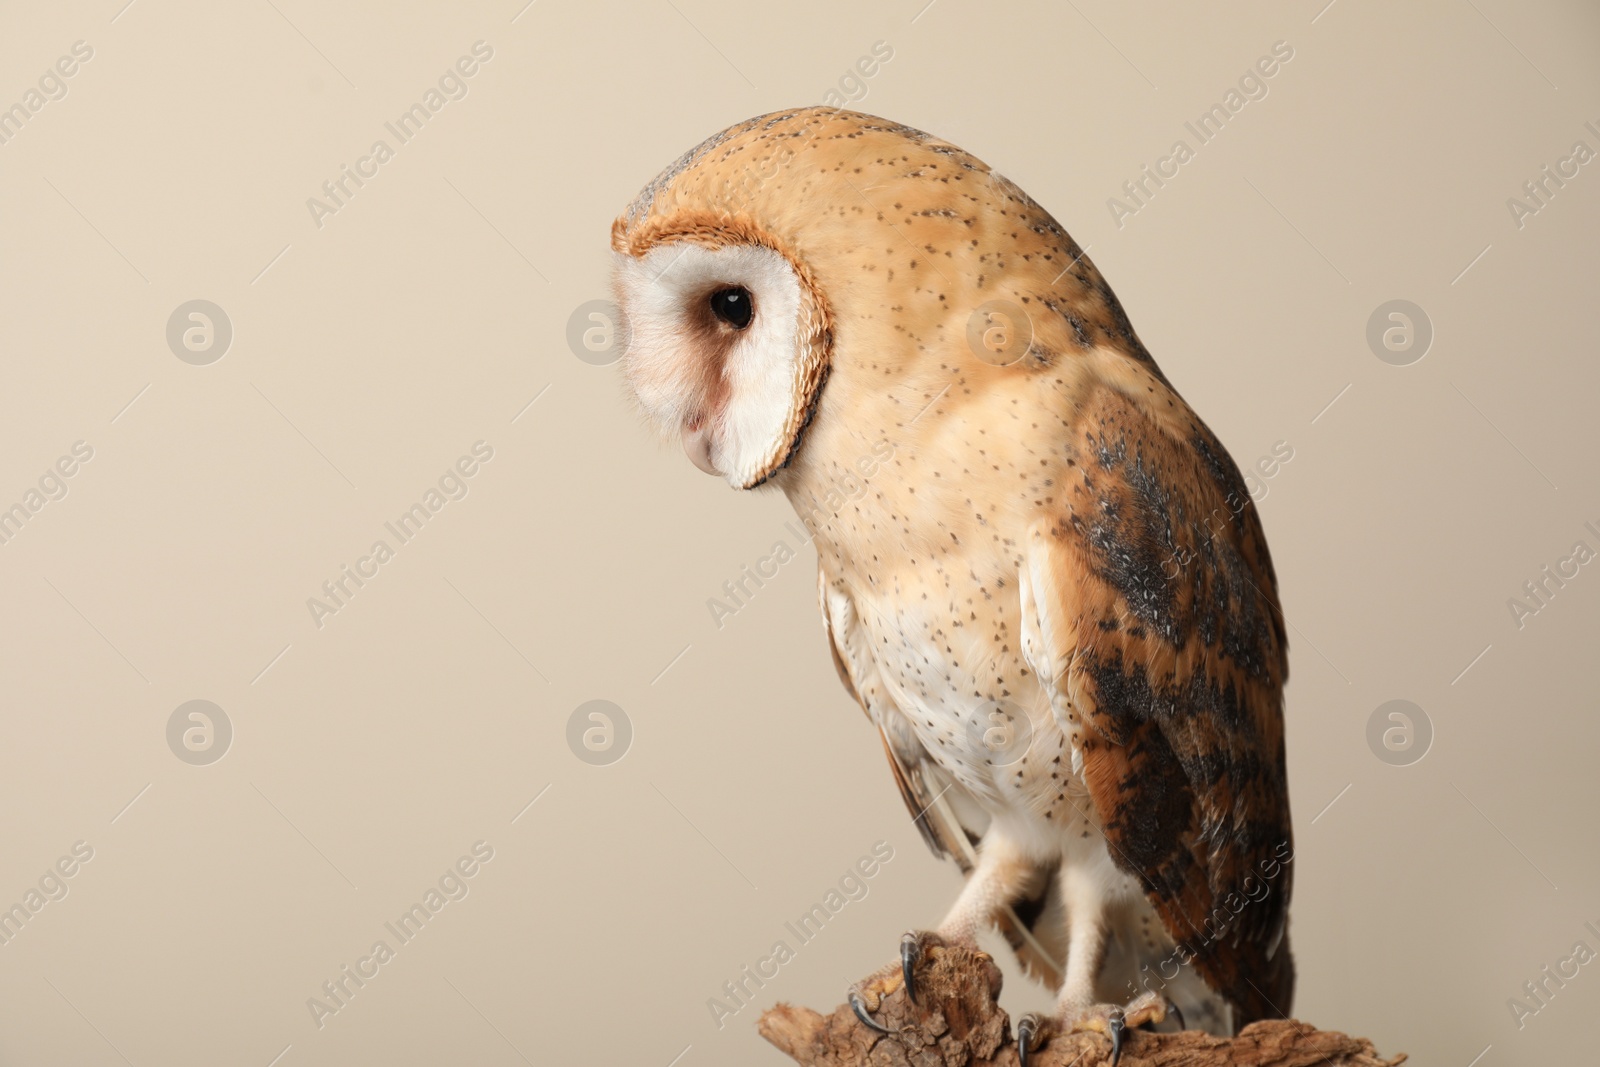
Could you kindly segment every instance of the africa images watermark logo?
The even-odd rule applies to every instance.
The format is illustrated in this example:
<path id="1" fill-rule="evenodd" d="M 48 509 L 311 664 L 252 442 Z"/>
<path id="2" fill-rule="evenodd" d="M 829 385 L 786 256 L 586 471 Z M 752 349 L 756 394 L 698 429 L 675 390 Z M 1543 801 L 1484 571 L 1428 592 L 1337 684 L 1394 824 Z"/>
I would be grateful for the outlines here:
<path id="1" fill-rule="evenodd" d="M 1566 988 L 1567 983 L 1577 978 L 1588 963 L 1596 959 L 1597 953 L 1585 940 L 1575 942 L 1570 952 L 1552 965 L 1545 965 L 1534 979 L 1523 982 L 1522 996 L 1508 998 L 1507 1007 L 1519 1031 L 1525 1027 L 1528 1018 L 1538 1015 Z M 1600 930 L 1594 922 L 1585 922 L 1585 931 L 1600 941 Z"/>
<path id="2" fill-rule="evenodd" d="M 869 883 L 895 856 L 895 849 L 884 840 L 873 843 L 870 855 L 861 856 L 810 909 L 795 920 L 783 924 L 787 934 L 795 940 L 795 947 L 784 939 L 776 940 L 767 953 L 751 965 L 743 965 L 737 977 L 722 984 L 722 997 L 709 997 L 706 1003 L 713 1022 L 720 1031 L 731 1018 L 755 1001 L 757 992 L 778 976 L 781 967 L 797 957 L 796 947 L 802 947 L 816 938 L 827 924 L 851 903 L 864 900 L 870 891 Z"/>
<path id="3" fill-rule="evenodd" d="M 1506 207 L 1518 231 L 1525 227 L 1527 219 L 1540 213 L 1570 181 L 1579 176 L 1581 169 L 1596 158 L 1597 152 L 1587 141 L 1580 139 L 1574 142 L 1566 155 L 1557 158 L 1553 168 L 1548 164 L 1542 166 L 1537 177 L 1524 182 L 1521 192 L 1525 198 L 1507 197 Z M 1600 127 L 1593 120 L 1584 122 L 1584 129 L 1600 140 Z"/>
<path id="4" fill-rule="evenodd" d="M 9 144 L 35 116 L 41 112 L 47 104 L 65 99 L 69 91 L 67 80 L 79 72 L 80 65 L 92 59 L 95 53 L 93 47 L 84 40 L 78 40 L 71 45 L 70 55 L 62 55 L 37 80 L 37 88 L 30 87 L 22 93 L 19 101 L 0 111 L 0 146 Z"/>
<path id="5" fill-rule="evenodd" d="M 195 366 L 207 366 L 220 360 L 230 348 L 233 337 L 232 320 L 220 306 L 210 300 L 194 299 L 179 305 L 169 317 L 166 329 L 166 336 L 169 348 L 180 360 Z"/>
<path id="6" fill-rule="evenodd" d="M 895 447 L 886 440 L 880 440 L 845 469 L 807 512 L 801 515 L 799 525 L 791 519 L 784 524 L 789 537 L 776 540 L 767 553 L 756 560 L 753 566 L 746 565 L 737 576 L 724 582 L 722 589 L 723 597 L 709 597 L 705 603 L 713 623 L 720 631 L 727 619 L 745 608 L 768 581 L 774 579 L 783 565 L 797 558 L 798 550 L 811 542 L 816 533 L 826 528 L 849 503 L 860 500 L 867 493 L 868 483 L 895 455 Z"/>
<path id="7" fill-rule="evenodd" d="M 592 766 L 605 766 L 616 762 L 626 755 L 634 738 L 631 719 L 621 707 L 608 700 L 596 699 L 581 704 L 569 716 L 566 727 L 566 738 L 569 748 L 578 759 Z"/>
<path id="8" fill-rule="evenodd" d="M 68 480 L 95 456 L 93 447 L 83 440 L 78 440 L 71 446 L 70 453 L 62 455 L 37 478 L 36 487 L 31 487 L 22 493 L 19 500 L 8 507 L 0 503 L 0 545 L 9 544 L 21 531 L 24 525 L 50 502 L 64 499 L 69 491 Z"/>
<path id="9" fill-rule="evenodd" d="M 1236 87 L 1230 87 L 1220 101 L 1183 126 L 1196 141 L 1192 146 L 1187 138 L 1181 137 L 1174 142 L 1167 154 L 1142 167 L 1139 175 L 1123 183 L 1122 189 L 1125 199 L 1114 196 L 1107 198 L 1106 205 L 1112 220 L 1120 231 L 1125 225 L 1126 220 L 1147 206 L 1157 192 L 1178 175 L 1182 167 L 1196 158 L 1199 149 L 1215 139 L 1249 102 L 1265 99 L 1269 92 L 1268 82 L 1295 56 L 1294 48 L 1284 39 L 1273 43 L 1270 54 L 1262 56 L 1238 78 Z"/>
<path id="10" fill-rule="evenodd" d="M 1596 558 L 1596 550 L 1584 539 L 1580 538 L 1574 542 L 1567 554 L 1559 557 L 1551 564 L 1544 565 L 1536 576 L 1524 583 L 1521 595 L 1508 598 L 1507 608 L 1519 632 L 1525 627 L 1528 619 L 1542 612 L 1572 580 L 1578 577 L 1580 569 Z M 1594 522 L 1586 522 L 1583 531 L 1600 542 L 1600 530 Z"/>
<path id="11" fill-rule="evenodd" d="M 429 885 L 417 900 L 393 920 L 383 923 L 383 929 L 393 938 L 394 944 L 385 936 L 375 940 L 368 953 L 356 959 L 353 965 L 344 963 L 336 974 L 322 984 L 321 993 L 307 998 L 306 1006 L 319 1031 L 325 1026 L 327 1018 L 337 1014 L 396 957 L 398 950 L 413 941 L 443 910 L 447 904 L 464 900 L 470 893 L 470 882 L 495 855 L 494 847 L 484 839 L 472 844 L 470 855 L 463 855 L 444 871 L 433 885 Z"/>
<path id="12" fill-rule="evenodd" d="M 338 175 L 322 184 L 322 198 L 314 196 L 307 199 L 306 206 L 317 229 L 323 228 L 325 217 L 338 214 L 365 184 L 380 174 L 380 168 L 396 157 L 398 147 L 407 144 L 420 133 L 428 122 L 450 102 L 464 99 L 469 93 L 469 82 L 494 55 L 494 48 L 481 39 L 472 45 L 470 55 L 461 55 L 422 95 L 420 99 L 391 121 L 383 126 L 396 143 L 392 145 L 384 138 L 375 139 L 367 154 L 357 158 L 353 165 L 342 164 Z"/>
<path id="13" fill-rule="evenodd" d="M 1192 964 L 1196 956 L 1222 941 L 1227 936 L 1242 913 L 1253 905 L 1266 901 L 1275 891 L 1273 883 L 1295 858 L 1291 842 L 1285 840 L 1278 843 L 1271 856 L 1258 862 L 1256 872 L 1245 876 L 1240 885 L 1240 891 L 1227 893 L 1217 900 L 1214 908 L 1203 920 L 1195 936 L 1180 943 L 1153 968 L 1149 963 L 1142 964 L 1137 984 L 1128 982 L 1128 990 L 1159 991 L 1178 977 L 1183 968 Z"/>
<path id="14" fill-rule="evenodd" d="M 1167 579 L 1173 580 L 1202 553 L 1210 551 L 1208 546 L 1222 533 L 1230 529 L 1249 502 L 1265 500 L 1272 489 L 1267 483 L 1278 475 L 1295 456 L 1294 446 L 1285 440 L 1279 440 L 1274 444 L 1270 453 L 1260 456 L 1255 464 L 1241 472 L 1248 500 L 1231 491 L 1223 504 L 1216 507 L 1193 528 L 1196 533 L 1205 532 L 1204 542 L 1195 548 L 1176 546 L 1162 563 L 1162 572 Z"/>
<path id="15" fill-rule="evenodd" d="M 169 717 L 166 729 L 166 739 L 170 750 L 182 761 L 193 766 L 207 766 L 220 760 L 230 748 L 234 733 L 231 719 L 221 707 L 209 700 L 194 699 L 178 706 Z"/>
<path id="16" fill-rule="evenodd" d="M 69 854 L 62 855 L 9 908 L 0 907 L 0 945 L 9 945 L 22 931 L 28 923 L 50 903 L 65 899 L 70 890 L 68 880 L 78 874 L 82 866 L 94 858 L 94 848 L 84 840 L 74 842 Z"/>
<path id="17" fill-rule="evenodd" d="M 494 457 L 494 447 L 480 439 L 472 445 L 470 455 L 462 454 L 419 499 L 393 520 L 384 522 L 385 531 L 394 539 L 394 546 L 385 538 L 377 538 L 366 553 L 350 564 L 341 565 L 339 574 L 321 584 L 325 599 L 314 596 L 307 598 L 306 605 L 313 623 L 320 631 L 326 616 L 335 615 L 349 604 L 359 590 L 381 573 L 381 568 L 395 557 L 399 547 L 411 542 L 432 518 L 440 513 L 448 502 L 463 500 L 470 491 L 469 481 Z"/>

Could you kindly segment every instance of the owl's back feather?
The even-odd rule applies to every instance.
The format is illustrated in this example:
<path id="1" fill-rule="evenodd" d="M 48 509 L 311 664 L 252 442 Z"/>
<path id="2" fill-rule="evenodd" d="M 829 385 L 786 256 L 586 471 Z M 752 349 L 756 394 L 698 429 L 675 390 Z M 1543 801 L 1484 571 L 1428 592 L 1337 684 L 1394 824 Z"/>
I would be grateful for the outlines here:
<path id="1" fill-rule="evenodd" d="M 1295 976 L 1286 930 L 1293 850 L 1286 780 L 1281 692 L 1287 675 L 1287 644 L 1273 570 L 1253 502 L 1236 467 L 1202 422 L 1190 415 L 1187 436 L 1176 436 L 1142 410 L 1161 392 L 1131 395 L 1106 386 L 1094 392 L 1078 418 L 1078 438 L 1068 443 L 1077 477 L 1059 511 L 1031 531 L 1032 595 L 1052 640 L 1036 669 L 1053 680 L 1053 700 L 1068 702 L 1094 729 L 1084 740 L 1084 775 L 1114 859 L 1135 875 L 1180 949 L 1235 1006 L 1237 1025 L 1288 1013 Z"/>

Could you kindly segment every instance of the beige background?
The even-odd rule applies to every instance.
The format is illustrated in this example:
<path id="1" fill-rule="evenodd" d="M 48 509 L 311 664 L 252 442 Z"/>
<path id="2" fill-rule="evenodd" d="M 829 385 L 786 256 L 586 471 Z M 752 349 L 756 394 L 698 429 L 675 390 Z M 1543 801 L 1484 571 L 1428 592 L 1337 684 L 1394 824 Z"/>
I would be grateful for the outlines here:
<path id="1" fill-rule="evenodd" d="M 1594 315 L 1600 164 L 1590 164 L 1519 230 L 1505 202 L 1600 123 L 1599 13 L 1583 2 L 1252 3 L 1205 15 L 1186 4 L 813 3 L 790 11 L 710 0 L 419 5 L 103 0 L 6 8 L 0 31 L 0 106 L 10 106 L 78 39 L 95 54 L 0 152 L 0 504 L 11 506 L 79 439 L 95 454 L 0 552 L 4 729 L 0 758 L 0 905 L 16 902 L 79 840 L 94 855 L 0 952 L 0 1064 L 777 1064 L 747 1009 L 718 1030 L 706 1005 L 880 839 L 895 858 L 760 994 L 825 1007 L 892 954 L 903 929 L 936 923 L 959 883 L 914 834 L 869 727 L 837 683 L 819 632 L 809 548 L 719 631 L 704 602 L 785 534 L 781 496 L 737 494 L 652 444 L 624 405 L 615 370 L 580 362 L 563 339 L 573 309 L 605 294 L 609 221 L 659 169 L 700 138 L 752 114 L 820 100 L 877 40 L 894 49 L 858 106 L 952 139 L 1018 181 L 1090 249 L 1154 355 L 1245 466 L 1283 440 L 1295 450 L 1261 504 L 1293 630 L 1288 735 L 1299 853 L 1293 923 L 1303 1017 L 1448 1066 L 1575 1062 L 1593 1053 L 1600 964 L 1590 964 L 1519 1030 L 1506 1001 L 1600 926 L 1594 667 L 1600 565 L 1590 564 L 1519 630 L 1506 601 L 1600 523 Z M 306 1004 L 479 839 L 495 850 L 469 887 L 319 1030 Z M 1280 39 L 1295 55 L 1226 129 L 1120 229 L 1105 204 Z M 319 230 L 305 204 L 480 39 L 495 50 L 468 87 Z M 431 523 L 319 630 L 305 605 L 479 439 L 495 454 Z M 1390 367 L 1366 346 L 1368 315 L 1397 297 L 1425 308 L 1436 337 L 1420 363 Z M 565 742 L 572 709 L 599 697 L 625 708 L 635 739 L 621 763 L 587 766 Z M 1397 697 L 1424 708 L 1436 735 L 1425 760 L 1389 767 L 1367 748 L 1368 716 Z M 235 339 L 219 363 L 189 366 L 166 346 L 168 315 L 195 297 L 225 308 Z M 168 716 L 191 698 L 221 705 L 235 733 L 223 760 L 191 767 L 167 748 Z M 1045 998 L 1015 979 L 1004 996 L 1019 1011 Z"/>

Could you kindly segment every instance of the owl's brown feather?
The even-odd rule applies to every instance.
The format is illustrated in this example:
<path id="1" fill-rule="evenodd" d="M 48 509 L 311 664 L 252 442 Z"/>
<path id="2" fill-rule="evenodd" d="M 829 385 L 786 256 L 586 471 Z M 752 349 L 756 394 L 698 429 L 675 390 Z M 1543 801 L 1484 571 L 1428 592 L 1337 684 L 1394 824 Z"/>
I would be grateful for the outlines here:
<path id="1" fill-rule="evenodd" d="M 1031 549 L 1045 556 L 1053 586 L 1035 590 L 1041 613 L 1056 621 L 1051 661 L 1066 672 L 1061 687 L 1094 729 L 1084 743 L 1084 775 L 1115 859 L 1134 873 L 1182 950 L 1193 954 L 1200 972 L 1236 1006 L 1238 1024 L 1284 1014 L 1292 999 L 1294 972 L 1285 929 L 1293 847 L 1284 766 L 1281 691 L 1287 674 L 1286 639 L 1272 566 L 1256 512 L 1239 472 L 1203 423 L 1190 415 L 1186 435 L 1177 435 L 1143 411 L 1152 395 L 1096 389 L 1078 416 L 1079 435 L 1068 443 L 1075 476 L 1057 513 L 1035 527 Z"/>

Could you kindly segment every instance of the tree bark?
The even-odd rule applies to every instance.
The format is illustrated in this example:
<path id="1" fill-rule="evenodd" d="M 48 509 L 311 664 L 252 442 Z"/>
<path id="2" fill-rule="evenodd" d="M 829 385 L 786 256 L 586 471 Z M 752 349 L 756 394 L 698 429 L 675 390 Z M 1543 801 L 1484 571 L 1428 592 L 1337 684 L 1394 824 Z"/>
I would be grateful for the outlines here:
<path id="1" fill-rule="evenodd" d="M 931 948 L 918 969 L 919 1004 L 909 1003 L 897 974 L 867 985 L 863 998 L 879 1022 L 896 1032 L 886 1037 L 864 1027 L 846 1005 L 825 1016 L 807 1008 L 780 1004 L 763 1014 L 757 1028 L 764 1038 L 804 1067 L 1017 1067 L 1018 1052 L 1007 1013 L 996 1003 L 1003 978 L 987 954 L 954 946 Z M 1291 1019 L 1253 1023 L 1231 1040 L 1192 1031 L 1181 1033 L 1129 1032 L 1118 1067 L 1397 1067 L 1406 1057 L 1379 1057 L 1370 1041 L 1316 1029 Z M 1110 1039 L 1096 1033 L 1056 1034 L 1030 1056 L 1030 1067 L 1097 1067 L 1110 1061 Z"/>

